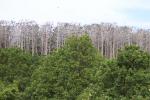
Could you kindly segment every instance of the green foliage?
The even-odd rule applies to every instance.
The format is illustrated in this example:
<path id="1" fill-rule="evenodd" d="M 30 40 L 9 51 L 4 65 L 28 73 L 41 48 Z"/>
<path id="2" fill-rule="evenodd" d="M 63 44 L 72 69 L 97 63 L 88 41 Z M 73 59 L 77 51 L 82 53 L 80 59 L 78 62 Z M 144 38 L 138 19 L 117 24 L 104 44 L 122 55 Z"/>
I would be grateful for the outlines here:
<path id="1" fill-rule="evenodd" d="M 10 81 L 10 83 L 14 81 L 12 80 L 17 80 L 22 78 L 23 77 L 29 77 L 31 74 L 32 69 L 33 71 L 33 66 L 31 66 L 33 62 L 32 61 L 32 56 L 30 54 L 26 53 L 25 54 L 22 50 L 18 49 L 10 48 L 8 49 L 0 49 L 0 60 L 1 58 L 0 63 L 0 79 L 4 81 L 9 83 Z"/>
<path id="2" fill-rule="evenodd" d="M 126 46 L 122 51 L 121 49 L 119 53 L 118 54 L 118 58 L 117 56 L 118 65 L 121 66 L 119 67 L 124 66 L 128 69 L 130 68 L 135 69 L 145 68 L 145 69 L 150 66 L 150 55 L 146 52 L 145 52 L 138 47 L 138 46 L 133 45 L 131 46 Z"/>
<path id="3" fill-rule="evenodd" d="M 111 60 L 107 59 L 103 59 L 94 47 L 93 47 L 91 39 L 86 35 L 80 36 L 82 37 L 73 36 L 67 39 L 65 45 L 61 48 L 54 52 L 44 57 L 33 56 L 32 57 L 30 53 L 26 53 L 21 50 L 16 48 L 12 48 L 0 49 L 0 100 L 150 100 L 150 54 L 142 50 L 137 46 L 133 45 L 131 46 L 127 46 L 119 50 L 117 58 Z"/>
<path id="4" fill-rule="evenodd" d="M 15 95 L 23 92 L 29 83 L 30 81 L 31 76 L 33 72 L 36 67 L 38 61 L 38 57 L 34 56 L 33 58 L 31 55 L 31 54 L 23 52 L 23 51 L 17 48 L 8 48 L 2 49 L 1 47 L 0 52 L 0 81 L 4 83 L 2 84 L 5 84 L 4 88 L 1 92 L 1 98 L 6 98 L 4 99 L 0 99 L 1 100 L 16 100 L 16 99 Z M 18 82 L 14 85 L 14 81 Z M 10 99 L 10 98 L 14 98 L 15 99 Z"/>
<path id="5" fill-rule="evenodd" d="M 149 94 L 150 96 L 150 68 L 149 70 L 150 64 L 150 55 L 147 53 L 141 50 L 140 49 L 139 47 L 135 46 L 128 46 L 123 49 L 119 51 L 118 57 L 116 61 L 112 61 L 107 63 L 107 67 L 102 68 L 103 72 L 103 74 L 101 77 L 101 83 L 102 81 L 103 85 L 101 85 L 103 89 L 102 90 L 104 94 L 108 96 L 119 100 L 123 98 L 126 100 L 133 99 L 131 98 L 135 99 L 135 96 L 138 100 L 140 98 L 147 99 L 149 98 L 150 100 Z"/>
<path id="6" fill-rule="evenodd" d="M 13 84 L 10 84 L 6 86 L 3 84 L 3 87 L 0 92 L 0 100 L 20 100 L 19 91 L 16 83 L 11 83 Z"/>
<path id="7" fill-rule="evenodd" d="M 33 74 L 31 87 L 29 87 L 27 91 L 28 93 L 28 99 L 32 99 L 39 100 L 43 99 L 47 100 L 51 98 L 52 99 L 65 99 L 72 100 L 76 99 L 78 95 L 79 95 L 91 84 L 95 82 L 95 76 L 96 68 L 98 68 L 101 60 L 99 55 L 95 48 L 94 48 L 90 39 L 86 34 L 85 36 L 79 37 L 74 36 L 70 38 L 66 41 L 66 43 L 63 48 L 61 48 L 56 52 L 55 52 L 46 58 L 43 65 Z"/>

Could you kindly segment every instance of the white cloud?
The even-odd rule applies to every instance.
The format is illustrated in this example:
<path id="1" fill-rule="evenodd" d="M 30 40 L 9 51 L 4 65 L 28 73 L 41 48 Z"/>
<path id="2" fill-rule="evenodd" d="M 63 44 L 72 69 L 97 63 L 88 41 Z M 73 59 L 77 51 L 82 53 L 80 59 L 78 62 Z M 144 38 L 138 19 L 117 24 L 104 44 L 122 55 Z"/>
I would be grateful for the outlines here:
<path id="1" fill-rule="evenodd" d="M 13 19 L 17 21 L 17 20 L 24 19 L 34 20 L 38 22 L 39 23 L 43 23 L 47 21 L 58 22 L 72 22 L 79 23 L 79 22 L 84 24 L 89 23 L 112 22 L 116 22 L 120 25 L 132 25 L 136 26 L 139 22 L 132 19 L 130 19 L 128 14 L 123 12 L 126 9 L 134 9 L 139 8 L 146 9 L 150 9 L 150 5 L 149 7 L 150 1 L 148 0 L 0 0 L 0 10 L 1 14 L 0 15 L 0 19 L 4 19 L 9 20 Z M 145 23 L 140 21 L 139 24 L 143 25 L 144 27 Z"/>

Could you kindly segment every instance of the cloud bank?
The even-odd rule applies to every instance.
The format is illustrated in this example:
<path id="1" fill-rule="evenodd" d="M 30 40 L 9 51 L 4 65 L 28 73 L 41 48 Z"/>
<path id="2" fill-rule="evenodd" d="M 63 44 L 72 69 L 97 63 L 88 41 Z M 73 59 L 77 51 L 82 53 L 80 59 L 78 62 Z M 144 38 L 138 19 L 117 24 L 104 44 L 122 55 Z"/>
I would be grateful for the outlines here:
<path id="1" fill-rule="evenodd" d="M 85 24 L 98 23 L 105 22 L 116 23 L 119 25 L 126 25 L 144 28 L 150 28 L 150 0 L 0 0 L 0 13 L 1 11 L 0 18 L 2 20 L 13 20 L 17 21 L 23 19 L 34 20 L 39 23 L 42 24 L 45 22 L 50 21 L 54 23 L 61 22 L 69 22 Z"/>

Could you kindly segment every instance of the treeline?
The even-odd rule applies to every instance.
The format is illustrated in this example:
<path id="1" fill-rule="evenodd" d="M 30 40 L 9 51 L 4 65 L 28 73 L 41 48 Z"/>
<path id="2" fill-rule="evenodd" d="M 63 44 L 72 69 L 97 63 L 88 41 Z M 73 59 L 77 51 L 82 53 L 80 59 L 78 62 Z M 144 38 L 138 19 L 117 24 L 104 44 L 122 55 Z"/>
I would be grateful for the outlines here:
<path id="1" fill-rule="evenodd" d="M 139 29 L 135 29 L 131 27 L 123 26 L 118 26 L 114 24 L 106 23 L 87 25 L 83 25 L 67 23 L 60 23 L 55 26 L 50 23 L 48 23 L 44 25 L 39 25 L 35 22 L 34 21 L 20 22 L 16 22 L 0 21 L 0 48 L 5 48 L 18 47 L 25 51 L 30 52 L 31 52 L 33 56 L 35 54 L 42 55 L 46 55 L 57 49 L 61 47 L 65 44 L 65 40 L 68 36 L 73 35 L 81 36 L 83 33 L 87 33 L 90 37 L 91 38 L 94 45 L 100 53 L 104 56 L 108 58 L 114 58 L 116 57 L 118 53 L 118 49 L 119 49 L 127 45 L 137 44 L 141 48 L 146 51 L 150 52 L 150 32 L 149 30 Z"/>
<path id="2" fill-rule="evenodd" d="M 32 55 L 31 53 L 25 52 L 20 49 L 14 48 L 1 48 L 0 51 L 0 100 L 149 100 L 150 98 L 150 54 L 142 50 L 136 45 L 126 46 L 118 51 L 118 56 L 114 59 L 108 59 L 103 57 L 95 47 L 94 47 L 90 38 L 87 34 L 82 36 L 73 36 L 68 38 L 65 43 L 64 46 L 56 50 L 45 56 Z"/>

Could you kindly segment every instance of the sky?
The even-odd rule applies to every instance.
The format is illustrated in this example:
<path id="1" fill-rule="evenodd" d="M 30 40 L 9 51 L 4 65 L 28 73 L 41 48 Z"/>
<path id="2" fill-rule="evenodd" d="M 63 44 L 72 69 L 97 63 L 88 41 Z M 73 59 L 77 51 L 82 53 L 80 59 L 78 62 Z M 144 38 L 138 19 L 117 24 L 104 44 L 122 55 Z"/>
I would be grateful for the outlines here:
<path id="1" fill-rule="evenodd" d="M 146 28 L 150 29 L 150 0 L 0 0 L 0 20 L 12 20 L 16 21 L 25 20 L 33 20 L 40 24 L 44 24 L 46 22 L 56 23 L 61 22 L 77 23 L 84 24 L 100 23 L 102 22 L 111 23 L 115 23 L 118 25 L 125 25 L 142 28 Z"/>

